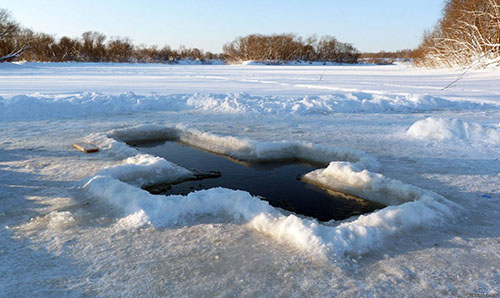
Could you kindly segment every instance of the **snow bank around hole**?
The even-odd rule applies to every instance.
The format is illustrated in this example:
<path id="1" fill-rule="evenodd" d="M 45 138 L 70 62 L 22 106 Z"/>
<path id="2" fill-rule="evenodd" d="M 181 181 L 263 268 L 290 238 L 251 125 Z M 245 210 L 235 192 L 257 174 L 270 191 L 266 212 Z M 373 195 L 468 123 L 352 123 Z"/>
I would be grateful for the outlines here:
<path id="1" fill-rule="evenodd" d="M 111 166 L 100 171 L 95 175 L 107 176 L 137 186 L 142 186 L 162 182 L 170 182 L 188 179 L 194 177 L 194 174 L 190 171 L 182 167 L 168 161 L 160 157 L 153 156 L 148 154 L 138 154 L 124 160 L 121 165 Z"/>
<path id="2" fill-rule="evenodd" d="M 432 198 L 426 197 L 419 201 L 408 202 L 397 206 L 390 206 L 367 215 L 361 215 L 354 221 L 341 223 L 336 226 L 323 225 L 313 221 L 293 216 L 284 216 L 272 217 L 264 215 L 259 215 L 252 219 L 249 224 L 257 230 L 278 240 L 287 240 L 300 248 L 315 251 L 326 258 L 337 257 L 342 257 L 346 255 L 363 255 L 373 250 L 382 248 L 392 237 L 410 232 L 416 229 L 437 227 L 449 224 L 453 216 L 453 208 L 445 203 L 436 201 Z"/>
<path id="3" fill-rule="evenodd" d="M 449 223 L 460 209 L 458 205 L 448 200 L 437 193 L 404 183 L 398 180 L 392 179 L 378 173 L 373 173 L 348 162 L 331 162 L 327 169 L 318 169 L 307 174 L 303 177 L 304 181 L 339 191 L 353 194 L 390 206 L 367 215 L 362 215 L 354 221 L 342 224 L 333 229 L 324 228 L 321 232 L 326 243 L 338 253 L 346 253 L 363 254 L 374 248 L 382 246 L 384 239 L 394 235 L 425 227 L 435 227 Z"/>
<path id="4" fill-rule="evenodd" d="M 456 214 L 455 205 L 448 201 L 439 201 L 432 197 L 425 196 L 418 201 L 409 202 L 396 206 L 390 206 L 367 215 L 361 215 L 354 221 L 341 224 L 334 228 L 321 226 L 317 233 L 320 234 L 328 250 L 336 255 L 350 254 L 355 255 L 362 255 L 376 249 L 383 248 L 386 242 L 395 236 L 405 234 L 417 229 L 428 228 L 434 228 L 447 225 L 453 222 L 454 214 Z"/>
<path id="5" fill-rule="evenodd" d="M 309 115 L 326 115 L 334 113 L 384 113 L 426 111 L 449 109 L 474 110 L 481 109 L 498 109 L 498 105 L 480 103 L 469 101 L 454 101 L 428 95 L 355 92 L 340 92 L 333 94 L 318 96 L 307 96 L 296 98 L 269 96 L 252 96 L 246 93 L 233 93 L 221 94 L 205 93 L 160 95 L 156 94 L 138 95 L 132 92 L 128 92 L 118 95 L 108 95 L 92 92 L 87 92 L 68 94 L 43 94 L 37 93 L 25 95 L 17 95 L 7 99 L 0 97 L 0 119 L 9 121 L 16 120 L 33 120 L 52 118 L 71 118 L 89 116 L 119 114 L 137 112 L 166 111 L 202 111 L 212 113 L 239 113 L 304 116 Z M 308 85 L 300 85 L 301 88 L 308 88 Z"/>
<path id="6" fill-rule="evenodd" d="M 315 257 L 324 258 L 327 252 L 322 240 L 315 234 L 313 228 L 318 224 L 314 221 L 301 219 L 294 215 L 285 216 L 266 202 L 252 196 L 248 192 L 220 188 L 216 188 L 190 193 L 186 196 L 174 195 L 169 196 L 153 195 L 139 188 L 110 177 L 95 175 L 82 187 L 89 195 L 119 208 L 127 214 L 114 225 L 119 229 L 131 229 L 150 224 L 156 227 L 164 227 L 174 225 L 180 225 L 196 221 L 200 216 L 227 217 L 232 217 L 236 222 L 247 223 L 265 234 L 272 236 L 278 240 L 292 244 Z"/>
<path id="7" fill-rule="evenodd" d="M 398 205 L 406 202 L 422 200 L 426 198 L 431 198 L 436 201 L 451 203 L 443 197 L 437 193 L 404 183 L 398 180 L 389 178 L 381 174 L 371 172 L 365 169 L 360 168 L 358 165 L 347 162 L 331 162 L 327 168 L 323 169 L 319 169 L 303 175 L 303 181 L 318 185 L 327 188 L 353 194 L 367 199 L 376 202 L 387 205 Z"/>
<path id="8" fill-rule="evenodd" d="M 93 143 L 99 147 L 101 151 L 115 158 L 127 158 L 141 153 L 135 149 L 124 142 L 152 141 L 163 140 L 179 140 L 179 130 L 174 127 L 169 127 L 150 125 L 142 125 L 139 126 L 128 128 L 112 130 L 106 133 L 94 133 L 87 136 L 82 141 Z"/>
<path id="9" fill-rule="evenodd" d="M 350 161 L 366 168 L 376 169 L 379 165 L 376 159 L 363 151 L 355 149 L 321 145 L 304 142 L 262 142 L 230 136 L 222 136 L 189 128 L 183 125 L 178 125 L 174 127 L 166 127 L 150 125 L 142 125 L 133 127 L 113 130 L 104 136 L 99 134 L 89 136 L 86 141 L 94 142 L 106 149 L 112 149 L 116 155 L 133 154 L 139 154 L 136 150 L 121 142 L 131 142 L 153 140 L 167 140 L 178 141 L 216 153 L 227 155 L 237 159 L 249 161 L 267 161 L 289 159 L 300 159 L 308 161 L 327 164 L 333 160 Z"/>
<path id="10" fill-rule="evenodd" d="M 156 181 L 160 177 L 175 180 L 189 177 L 192 173 L 161 158 L 143 154 L 139 154 L 126 158 L 121 164 L 103 169 L 85 181 L 82 189 L 90 196 L 112 205 L 123 212 L 124 216 L 116 221 L 115 227 L 120 230 L 127 230 L 146 226 L 163 227 L 194 222 L 200 217 L 231 218 L 279 241 L 290 244 L 315 257 L 326 258 L 347 255 L 360 255 L 382 247 L 390 237 L 420 228 L 441 226 L 450 223 L 459 207 L 438 194 L 368 171 L 365 166 L 377 161 L 359 151 L 339 151 L 310 144 L 278 143 L 264 143 L 228 136 L 219 136 L 178 125 L 177 127 L 140 126 L 110 131 L 106 136 L 97 136 L 99 140 L 112 139 L 108 152 L 123 149 L 114 143 L 136 139 L 144 140 L 145 136 L 155 139 L 174 138 L 213 151 L 241 158 L 270 159 L 317 155 L 321 158 L 338 158 L 343 153 L 355 162 L 331 162 L 328 167 L 306 174 L 305 181 L 348 192 L 389 205 L 393 205 L 367 215 L 363 215 L 345 222 L 331 222 L 322 225 L 315 220 L 292 215 L 286 215 L 266 202 L 245 192 L 221 188 L 215 188 L 190 193 L 186 196 L 176 195 L 153 195 L 138 187 Z"/>
<path id="11" fill-rule="evenodd" d="M 365 216 L 361 216 L 350 222 L 345 222 L 335 226 L 320 224 L 316 221 L 292 215 L 285 215 L 265 202 L 245 192 L 221 188 L 216 188 L 191 193 L 186 196 L 174 195 L 169 196 L 153 195 L 139 188 L 108 176 L 95 175 L 82 187 L 88 194 L 124 211 L 125 215 L 115 225 L 121 229 L 130 229 L 150 224 L 156 227 L 163 227 L 196 222 L 197 218 L 208 215 L 214 217 L 230 217 L 278 241 L 290 244 L 316 257 L 325 258 L 336 256 L 365 254 L 374 249 L 383 247 L 385 242 L 392 236 L 405 233 L 418 228 L 438 226 L 448 224 L 453 217 L 455 206 L 437 194 L 401 183 L 394 186 L 389 183 L 382 187 L 389 196 L 393 193 L 406 193 L 397 187 L 408 187 L 407 198 L 415 196 L 415 200 L 395 206 L 391 206 Z"/>
<path id="12" fill-rule="evenodd" d="M 411 138 L 421 140 L 444 141 L 463 141 L 472 144 L 487 144 L 500 145 L 500 126 L 494 127 L 486 127 L 479 124 L 460 120 L 458 119 L 449 119 L 429 117 L 425 119 L 417 121 L 407 130 L 407 136 Z"/>

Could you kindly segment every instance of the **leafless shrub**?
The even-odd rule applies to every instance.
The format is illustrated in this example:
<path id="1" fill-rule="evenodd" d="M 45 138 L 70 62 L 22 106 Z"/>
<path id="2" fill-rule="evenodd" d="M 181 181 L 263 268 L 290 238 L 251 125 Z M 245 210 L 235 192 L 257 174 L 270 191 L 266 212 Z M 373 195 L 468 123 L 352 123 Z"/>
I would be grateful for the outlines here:
<path id="1" fill-rule="evenodd" d="M 305 40 L 293 34 L 277 34 L 271 35 L 251 34 L 251 35 L 236 38 L 233 42 L 227 43 L 223 48 L 223 52 L 227 61 L 232 62 L 238 62 L 251 60 L 256 61 L 265 61 L 269 63 L 277 63 L 296 60 L 332 62 L 343 63 L 356 63 L 360 53 L 351 45 L 337 41 L 334 37 L 326 36 L 318 40 L 314 37 L 310 37 Z"/>
<path id="2" fill-rule="evenodd" d="M 111 40 L 107 43 L 106 50 L 106 55 L 105 60 L 111 62 L 131 62 L 132 57 L 134 52 L 134 47 L 131 40 L 128 38 L 124 38 L 116 37 Z"/>
<path id="3" fill-rule="evenodd" d="M 100 62 L 105 61 L 107 55 L 105 46 L 104 41 L 106 40 L 106 36 L 101 33 L 93 31 L 89 31 L 82 34 L 82 45 L 80 53 L 85 61 L 92 62 Z"/>

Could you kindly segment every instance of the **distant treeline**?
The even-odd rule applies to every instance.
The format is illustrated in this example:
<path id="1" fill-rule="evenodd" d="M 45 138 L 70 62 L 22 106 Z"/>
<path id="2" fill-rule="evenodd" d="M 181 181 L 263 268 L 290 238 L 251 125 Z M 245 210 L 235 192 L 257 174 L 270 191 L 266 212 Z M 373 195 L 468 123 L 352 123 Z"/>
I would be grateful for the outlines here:
<path id="1" fill-rule="evenodd" d="M 312 37 L 304 39 L 293 34 L 279 34 L 269 35 L 254 34 L 243 37 L 238 37 L 234 41 L 224 45 L 223 50 L 225 58 L 229 63 L 245 61 L 251 60 L 256 61 L 267 61 L 271 62 L 292 61 L 296 60 L 344 63 L 357 63 L 360 55 L 359 51 L 350 44 L 341 42 L 330 36 L 326 36 L 319 39 Z"/>
<path id="2" fill-rule="evenodd" d="M 205 61 L 215 59 L 223 59 L 223 55 L 204 51 L 196 48 L 188 48 L 181 46 L 178 50 L 171 49 L 168 45 L 161 48 L 154 46 L 135 46 L 129 38 L 114 37 L 109 39 L 102 33 L 90 31 L 83 33 L 80 38 L 63 37 L 58 39 L 48 34 L 35 32 L 29 29 L 23 28 L 12 19 L 8 11 L 0 8 L 0 61 L 7 61 L 17 59 L 29 61 L 37 61 L 60 62 L 65 61 L 88 62 L 172 62 L 182 59 L 187 59 Z"/>
<path id="3" fill-rule="evenodd" d="M 360 61 L 367 63 L 382 64 L 391 64 L 397 61 L 401 61 L 410 62 L 414 60 L 416 54 L 415 50 L 409 49 L 393 51 L 383 51 L 375 52 L 369 53 L 371 52 L 362 53 L 360 57 Z"/>
<path id="4" fill-rule="evenodd" d="M 181 59 L 204 61 L 216 59 L 224 60 L 230 63 L 249 60 L 277 63 L 299 60 L 345 63 L 357 63 L 360 53 L 350 44 L 341 42 L 332 37 L 327 36 L 319 39 L 312 37 L 304 39 L 293 34 L 259 35 L 254 34 L 238 38 L 224 46 L 223 53 L 217 54 L 194 48 L 181 47 L 175 51 L 168 46 L 161 48 L 154 46 L 135 46 L 129 38 L 117 37 L 108 38 L 102 33 L 91 31 L 83 33 L 80 38 L 63 37 L 58 39 L 51 35 L 37 32 L 22 27 L 14 21 L 8 11 L 0 8 L 0 61 L 9 61 L 17 59 L 29 61 L 50 61 L 59 62 L 66 61 L 89 62 L 146 62 L 165 63 L 174 62 Z"/>
<path id="5" fill-rule="evenodd" d="M 224 45 L 223 53 L 215 54 L 195 48 L 181 47 L 175 50 L 167 46 L 160 48 L 153 46 L 135 46 L 129 38 L 117 37 L 108 38 L 102 33 L 90 31 L 84 33 L 78 38 L 63 37 L 58 39 L 51 35 L 37 32 L 22 27 L 13 20 L 8 10 L 0 9 L 0 62 L 16 60 L 37 61 L 121 62 L 140 62 L 173 63 L 181 59 L 197 60 L 202 62 L 214 59 L 223 60 L 229 63 L 236 63 L 250 60 L 271 63 L 279 63 L 293 61 L 316 61 L 342 63 L 352 63 L 365 62 L 381 64 L 388 64 L 399 60 L 412 61 L 418 66 L 434 67 L 475 66 L 500 65 L 500 0 L 445 0 L 443 16 L 433 30 L 425 33 L 422 43 L 416 50 L 405 50 L 393 52 L 361 53 L 350 44 L 339 41 L 333 37 L 327 36 L 319 38 L 313 37 L 305 38 L 292 34 L 280 34 L 268 35 L 254 34 L 238 38 Z"/>
<path id="6" fill-rule="evenodd" d="M 410 59 L 414 58 L 415 54 L 415 51 L 411 49 L 404 49 L 406 50 L 390 51 L 368 52 L 362 53 L 360 58 L 383 58 L 402 59 Z"/>

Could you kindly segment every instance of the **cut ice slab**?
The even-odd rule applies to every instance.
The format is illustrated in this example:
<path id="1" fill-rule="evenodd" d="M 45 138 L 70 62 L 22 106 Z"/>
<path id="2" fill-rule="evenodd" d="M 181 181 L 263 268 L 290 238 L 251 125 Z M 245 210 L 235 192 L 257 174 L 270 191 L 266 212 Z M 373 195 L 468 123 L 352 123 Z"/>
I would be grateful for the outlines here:
<path id="1" fill-rule="evenodd" d="M 199 190 L 220 187 L 238 190 L 244 190 L 267 201 L 272 205 L 296 213 L 315 218 L 321 221 L 340 220 L 356 215 L 368 213 L 386 206 L 354 196 L 324 189 L 301 181 L 303 175 L 316 169 L 312 164 L 296 160 L 264 161 L 243 161 L 216 154 L 175 141 L 157 141 L 155 142 L 142 142 L 129 143 L 141 151 L 161 157 L 191 170 L 195 173 L 195 178 L 175 183 L 160 183 L 144 187 L 147 191 L 157 194 L 179 194 L 186 195 L 191 192 Z"/>

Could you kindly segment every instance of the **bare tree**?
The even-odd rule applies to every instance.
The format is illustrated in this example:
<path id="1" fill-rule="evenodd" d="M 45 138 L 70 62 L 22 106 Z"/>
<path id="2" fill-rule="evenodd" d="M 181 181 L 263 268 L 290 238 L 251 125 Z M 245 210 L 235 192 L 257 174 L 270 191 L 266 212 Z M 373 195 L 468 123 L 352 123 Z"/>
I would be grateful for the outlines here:
<path id="1" fill-rule="evenodd" d="M 20 27 L 16 22 L 12 20 L 10 13 L 4 9 L 0 9 L 0 62 L 6 61 L 21 57 L 24 52 L 30 48 L 28 45 L 20 44 L 17 38 L 20 31 Z"/>
<path id="2" fill-rule="evenodd" d="M 424 66 L 486 66 L 495 63 L 500 63 L 500 0 L 448 0 L 445 5 L 443 17 L 433 31 L 425 33 L 422 43 L 417 51 L 416 64 Z"/>

